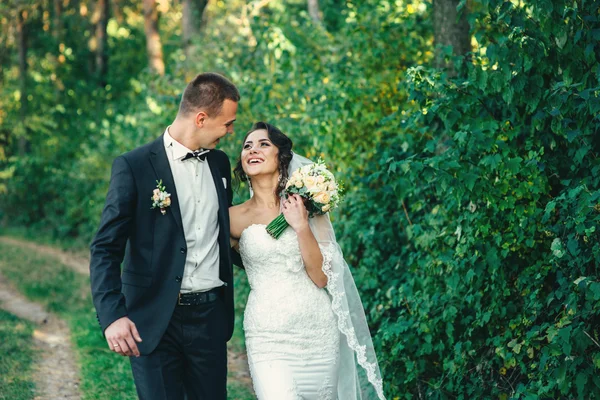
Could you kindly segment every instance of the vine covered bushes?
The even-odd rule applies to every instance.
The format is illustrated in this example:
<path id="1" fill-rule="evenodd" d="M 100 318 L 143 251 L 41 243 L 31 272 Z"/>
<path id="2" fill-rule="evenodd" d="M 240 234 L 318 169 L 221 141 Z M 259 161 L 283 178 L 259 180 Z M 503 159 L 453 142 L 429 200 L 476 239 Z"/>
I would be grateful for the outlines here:
<path id="1" fill-rule="evenodd" d="M 454 78 L 423 67 L 411 68 L 405 86 L 419 107 L 407 117 L 394 116 L 393 123 L 381 123 L 382 141 L 368 166 L 362 189 L 351 193 L 341 223 L 346 252 L 359 267 L 371 317 L 377 321 L 379 350 L 387 377 L 393 377 L 388 391 L 399 398 L 466 399 L 482 398 L 561 399 L 600 399 L 600 153 L 600 79 L 597 5 L 592 2 L 530 2 L 526 4 L 492 0 L 478 2 L 479 13 L 470 16 L 477 45 L 471 59 L 453 59 L 456 70 Z"/>

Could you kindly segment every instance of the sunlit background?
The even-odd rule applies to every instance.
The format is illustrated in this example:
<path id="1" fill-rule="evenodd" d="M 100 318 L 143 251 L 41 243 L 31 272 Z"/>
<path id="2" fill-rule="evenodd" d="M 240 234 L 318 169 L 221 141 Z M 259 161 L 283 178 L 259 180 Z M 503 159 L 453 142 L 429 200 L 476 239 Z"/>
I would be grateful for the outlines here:
<path id="1" fill-rule="evenodd" d="M 414 0 L 207 0 L 3 0 L 0 8 L 0 277 L 31 300 L 41 303 L 68 322 L 81 378 L 80 392 L 85 399 L 136 398 L 127 362 L 106 351 L 89 297 L 87 278 L 48 256 L 23 246 L 27 243 L 44 244 L 84 257 L 97 226 L 107 189 L 111 163 L 116 156 L 159 137 L 175 116 L 183 87 L 199 72 L 218 71 L 238 85 L 242 96 L 234 134 L 219 145 L 235 162 L 241 149 L 241 139 L 254 121 L 269 121 L 293 138 L 295 152 L 314 159 L 322 157 L 348 190 L 342 205 L 332 216 L 336 231 L 361 293 L 382 370 L 386 395 L 391 399 L 589 399 L 600 398 L 600 245 L 599 79 L 600 29 L 598 5 L 589 1 Z M 35 363 L 39 356 L 29 339 L 37 327 L 6 312 L 0 313 L 0 398 L 29 399 L 36 394 Z M 242 272 L 238 271 L 238 324 L 230 356 L 243 358 L 242 313 L 248 287 Z M 235 369 L 230 375 L 230 399 L 253 399 L 247 375 Z M 237 204 L 247 198 L 247 187 L 241 182 L 234 199 Z"/>

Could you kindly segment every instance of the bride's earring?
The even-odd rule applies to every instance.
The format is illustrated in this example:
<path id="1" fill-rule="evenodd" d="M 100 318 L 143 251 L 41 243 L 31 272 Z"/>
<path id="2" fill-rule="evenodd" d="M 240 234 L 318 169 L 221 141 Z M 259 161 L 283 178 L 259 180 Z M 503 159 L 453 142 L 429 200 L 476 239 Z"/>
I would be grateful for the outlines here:
<path id="1" fill-rule="evenodd" d="M 253 193 L 252 184 L 250 179 L 249 176 L 246 175 L 246 179 L 248 184 L 249 193 L 250 197 L 253 197 Z"/>

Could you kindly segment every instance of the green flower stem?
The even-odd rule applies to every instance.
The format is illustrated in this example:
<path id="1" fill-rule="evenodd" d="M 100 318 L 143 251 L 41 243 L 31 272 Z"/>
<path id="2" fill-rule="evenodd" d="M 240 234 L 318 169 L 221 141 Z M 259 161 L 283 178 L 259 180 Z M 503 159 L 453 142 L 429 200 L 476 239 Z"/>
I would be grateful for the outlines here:
<path id="1" fill-rule="evenodd" d="M 284 215 L 280 213 L 274 220 L 270 222 L 266 228 L 267 232 L 275 239 L 279 239 L 279 238 L 289 225 L 285 219 Z"/>

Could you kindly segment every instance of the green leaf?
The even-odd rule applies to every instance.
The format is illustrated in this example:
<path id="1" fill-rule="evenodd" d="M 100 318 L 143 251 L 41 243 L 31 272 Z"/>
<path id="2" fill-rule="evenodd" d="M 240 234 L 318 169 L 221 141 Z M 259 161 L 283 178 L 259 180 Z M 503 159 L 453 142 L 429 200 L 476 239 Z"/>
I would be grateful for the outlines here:
<path id="1" fill-rule="evenodd" d="M 469 191 L 472 191 L 476 182 L 478 178 L 479 177 L 475 174 L 470 172 L 465 174 L 461 177 L 465 185 Z"/>
<path id="2" fill-rule="evenodd" d="M 521 163 L 524 160 L 520 157 L 515 157 L 507 161 L 506 166 L 508 170 L 515 174 L 519 172 Z"/>
<path id="3" fill-rule="evenodd" d="M 563 247 L 562 242 L 559 238 L 555 238 L 552 243 L 551 248 L 552 251 L 555 257 L 560 258 L 564 257 L 565 252 Z"/>
<path id="4" fill-rule="evenodd" d="M 577 391 L 580 398 L 584 398 L 584 397 L 586 393 L 585 387 L 588 379 L 588 375 L 587 374 L 583 372 L 579 372 L 577 375 L 575 382 L 576 388 L 577 386 Z"/>
<path id="5" fill-rule="evenodd" d="M 560 340 L 559 342 L 565 355 L 570 355 L 572 347 L 570 342 L 571 338 L 571 326 L 569 326 L 559 329 L 558 334 L 558 336 Z"/>

